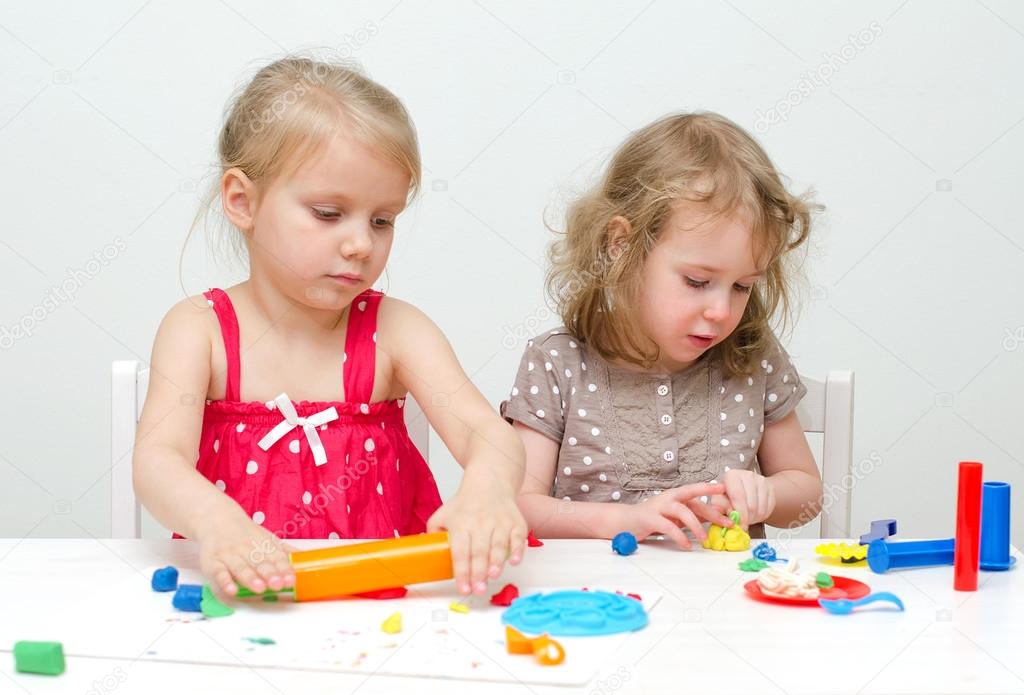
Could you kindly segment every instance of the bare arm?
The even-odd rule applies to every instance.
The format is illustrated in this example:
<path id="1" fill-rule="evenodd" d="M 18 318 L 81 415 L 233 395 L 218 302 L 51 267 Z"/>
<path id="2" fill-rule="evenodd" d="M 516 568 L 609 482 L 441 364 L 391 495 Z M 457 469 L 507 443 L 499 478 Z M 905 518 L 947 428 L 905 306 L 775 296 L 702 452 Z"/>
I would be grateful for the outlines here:
<path id="1" fill-rule="evenodd" d="M 294 575 L 284 548 L 273 534 L 254 523 L 241 507 L 202 476 L 196 468 L 203 413 L 210 380 L 211 330 L 216 320 L 201 297 L 181 302 L 171 309 L 161 324 L 154 344 L 147 397 L 140 420 L 132 464 L 134 487 L 140 500 L 161 524 L 199 542 L 201 569 L 225 595 L 235 595 L 237 580 L 258 593 L 267 588 L 279 589 L 294 583 Z"/>
<path id="2" fill-rule="evenodd" d="M 803 525 L 814 519 L 820 511 L 822 491 L 821 477 L 796 412 L 795 410 L 781 420 L 766 426 L 758 451 L 758 459 L 762 473 L 773 485 L 775 497 L 775 508 L 765 522 L 777 527 L 786 527 L 792 524 Z"/>
<path id="3" fill-rule="evenodd" d="M 514 564 L 522 558 L 527 526 L 515 504 L 515 496 L 522 482 L 524 459 L 522 444 L 510 426 L 504 422 L 466 375 L 445 336 L 433 322 L 415 307 L 395 299 L 386 299 L 381 309 L 380 326 L 384 350 L 391 357 L 395 379 L 412 394 L 447 447 L 465 471 L 458 492 L 429 520 L 428 529 L 447 528 L 451 539 L 454 570 L 459 589 L 465 593 L 470 589 L 480 593 L 486 590 L 485 577 L 496 578 L 507 558 Z"/>

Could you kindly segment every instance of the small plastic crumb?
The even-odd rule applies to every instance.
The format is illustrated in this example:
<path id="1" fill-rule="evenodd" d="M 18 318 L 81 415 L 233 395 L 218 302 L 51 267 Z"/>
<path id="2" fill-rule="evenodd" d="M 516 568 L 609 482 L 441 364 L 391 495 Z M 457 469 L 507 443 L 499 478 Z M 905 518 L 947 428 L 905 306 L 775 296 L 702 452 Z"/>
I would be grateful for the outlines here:
<path id="1" fill-rule="evenodd" d="M 178 580 L 179 574 L 177 568 L 172 566 L 168 566 L 154 571 L 151 581 L 151 586 L 154 591 L 161 592 L 167 592 L 176 590 L 178 586 Z"/>
<path id="2" fill-rule="evenodd" d="M 612 548 L 614 552 L 620 555 L 627 556 L 636 552 L 638 545 L 636 537 L 631 532 L 619 532 L 612 540 Z"/>
<path id="3" fill-rule="evenodd" d="M 264 637 L 245 637 L 244 640 L 251 643 L 255 644 L 264 645 L 272 645 L 276 644 L 276 641 L 270 638 Z"/>
<path id="4" fill-rule="evenodd" d="M 403 598 L 407 595 L 408 590 L 405 586 L 379 590 L 356 594 L 357 597 L 378 600 L 386 600 Z"/>
<path id="5" fill-rule="evenodd" d="M 827 572 L 820 572 L 816 574 L 815 580 L 819 588 L 826 589 L 831 589 L 834 585 L 834 580 Z"/>
<path id="6" fill-rule="evenodd" d="M 513 584 L 506 584 L 501 590 L 490 598 L 490 604 L 498 606 L 510 606 L 514 600 L 520 596 L 518 588 Z"/>
<path id="7" fill-rule="evenodd" d="M 382 631 L 388 634 L 396 634 L 402 632 L 402 617 L 400 612 L 395 612 L 382 622 L 381 629 Z"/>
<path id="8" fill-rule="evenodd" d="M 202 585 L 182 584 L 178 588 L 174 595 L 172 602 L 173 607 L 181 611 L 192 612 L 201 612 L 202 590 Z"/>
<path id="9" fill-rule="evenodd" d="M 534 534 L 533 530 L 529 530 L 527 539 L 527 543 L 528 547 L 541 547 L 545 544 L 542 541 L 538 540 Z"/>
<path id="10" fill-rule="evenodd" d="M 642 602 L 642 599 L 640 595 L 635 593 L 627 593 L 626 596 L 630 598 L 632 598 L 638 601 Z"/>
<path id="11" fill-rule="evenodd" d="M 221 602 L 214 594 L 208 585 L 203 584 L 202 588 L 200 606 L 201 611 L 203 615 L 212 618 L 231 616 L 234 612 L 233 608 Z"/>
<path id="12" fill-rule="evenodd" d="M 742 561 L 738 565 L 740 570 L 747 572 L 757 572 L 768 567 L 768 563 L 763 560 L 756 557 L 753 557 Z"/>
<path id="13" fill-rule="evenodd" d="M 15 668 L 18 672 L 48 675 L 59 675 L 65 672 L 65 661 L 63 647 L 60 642 L 46 642 L 20 641 L 15 643 L 13 650 L 15 662 Z"/>
<path id="14" fill-rule="evenodd" d="M 459 602 L 452 602 L 449 606 L 450 611 L 464 614 L 468 614 L 470 611 L 469 606 L 463 603 Z"/>

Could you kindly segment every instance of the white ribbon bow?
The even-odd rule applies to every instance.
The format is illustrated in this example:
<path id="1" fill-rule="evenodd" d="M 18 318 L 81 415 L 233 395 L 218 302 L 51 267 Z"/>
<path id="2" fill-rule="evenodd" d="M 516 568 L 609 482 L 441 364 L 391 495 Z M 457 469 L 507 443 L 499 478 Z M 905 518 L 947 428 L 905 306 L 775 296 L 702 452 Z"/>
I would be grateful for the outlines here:
<path id="1" fill-rule="evenodd" d="M 299 417 L 291 401 L 286 394 L 282 393 L 267 405 L 275 404 L 285 419 L 276 426 L 258 442 L 258 446 L 265 451 L 296 427 L 301 426 L 304 431 L 315 461 L 316 466 L 323 465 L 328 460 L 316 428 L 321 425 L 337 419 L 338 415 L 335 407 L 331 407 L 308 417 Z"/>

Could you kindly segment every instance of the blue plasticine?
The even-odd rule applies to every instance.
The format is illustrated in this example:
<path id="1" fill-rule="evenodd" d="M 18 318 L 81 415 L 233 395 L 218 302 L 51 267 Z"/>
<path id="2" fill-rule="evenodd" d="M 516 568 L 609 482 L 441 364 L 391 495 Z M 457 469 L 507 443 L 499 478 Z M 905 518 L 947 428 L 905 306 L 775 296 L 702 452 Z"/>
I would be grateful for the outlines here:
<path id="1" fill-rule="evenodd" d="M 1005 571 L 1015 564 L 1016 558 L 1010 555 L 1010 485 L 1005 482 L 983 482 L 980 541 L 980 569 L 988 571 Z"/>
<path id="2" fill-rule="evenodd" d="M 897 523 L 895 519 L 886 519 L 884 520 L 876 520 L 871 522 L 871 530 L 866 534 L 861 535 L 859 541 L 860 545 L 869 545 L 872 541 L 880 539 L 886 539 L 897 534 Z"/>
<path id="3" fill-rule="evenodd" d="M 612 548 L 614 552 L 620 555 L 630 555 L 636 552 L 638 545 L 636 537 L 631 532 L 620 532 L 612 539 Z"/>
<path id="4" fill-rule="evenodd" d="M 178 570 L 172 566 L 168 566 L 154 571 L 151 582 L 152 590 L 159 592 L 176 591 L 178 584 Z"/>
<path id="5" fill-rule="evenodd" d="M 628 597 L 603 591 L 562 590 L 546 594 L 539 593 L 519 598 L 502 615 L 502 622 L 526 634 L 539 634 L 546 633 L 552 636 L 597 636 L 638 630 L 648 625 L 648 616 L 640 601 Z"/>
<path id="6" fill-rule="evenodd" d="M 767 542 L 762 542 L 753 549 L 752 554 L 754 558 L 767 562 L 773 562 L 775 561 L 786 562 L 787 560 L 783 558 L 778 558 L 775 549 L 770 546 Z"/>
<path id="7" fill-rule="evenodd" d="M 182 584 L 178 588 L 172 600 L 172 605 L 179 610 L 189 612 L 201 612 L 202 587 L 199 585 Z"/>
<path id="8" fill-rule="evenodd" d="M 896 569 L 942 565 L 952 565 L 954 561 L 954 549 L 955 539 L 950 539 L 894 542 L 889 542 L 884 539 L 873 540 L 868 546 L 867 559 L 869 567 L 876 573 L 883 573 L 890 569 Z"/>

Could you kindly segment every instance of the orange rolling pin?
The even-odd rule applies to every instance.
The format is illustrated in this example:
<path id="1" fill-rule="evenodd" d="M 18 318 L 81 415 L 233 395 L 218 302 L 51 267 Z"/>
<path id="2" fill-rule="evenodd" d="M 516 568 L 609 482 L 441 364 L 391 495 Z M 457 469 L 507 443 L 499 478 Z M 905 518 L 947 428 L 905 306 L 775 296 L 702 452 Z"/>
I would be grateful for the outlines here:
<path id="1" fill-rule="evenodd" d="M 345 545 L 290 553 L 290 559 L 295 572 L 295 587 L 281 592 L 293 592 L 296 601 L 306 601 L 343 598 L 351 595 L 414 584 L 450 579 L 454 576 L 448 534 L 440 533 L 411 535 L 392 539 Z M 239 585 L 238 598 L 250 597 L 257 594 Z M 280 593 L 269 590 L 260 595 Z"/>

